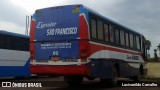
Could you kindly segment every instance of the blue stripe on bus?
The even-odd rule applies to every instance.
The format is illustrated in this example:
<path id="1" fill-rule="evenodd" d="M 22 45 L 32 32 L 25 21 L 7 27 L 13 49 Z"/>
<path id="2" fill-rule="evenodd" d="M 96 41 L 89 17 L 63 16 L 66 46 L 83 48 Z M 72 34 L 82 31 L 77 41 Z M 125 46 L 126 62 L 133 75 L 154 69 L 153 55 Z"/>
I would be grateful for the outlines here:
<path id="1" fill-rule="evenodd" d="M 11 77 L 24 76 L 30 76 L 31 73 L 30 72 L 29 65 L 30 67 L 30 60 L 28 60 L 26 64 L 24 65 L 26 66 L 0 66 L 0 77 Z"/>

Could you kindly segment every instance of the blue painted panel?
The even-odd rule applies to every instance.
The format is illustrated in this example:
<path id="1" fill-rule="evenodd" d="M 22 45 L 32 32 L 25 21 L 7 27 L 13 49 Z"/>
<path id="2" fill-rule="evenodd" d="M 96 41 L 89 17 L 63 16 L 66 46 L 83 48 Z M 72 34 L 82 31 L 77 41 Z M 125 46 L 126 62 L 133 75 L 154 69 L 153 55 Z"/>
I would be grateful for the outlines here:
<path id="1" fill-rule="evenodd" d="M 46 40 L 60 40 L 73 39 L 77 39 L 77 38 L 79 35 L 79 20 L 80 6 L 78 5 L 69 5 L 71 6 L 66 6 L 54 7 L 42 9 L 36 11 L 36 18 L 35 16 L 36 23 L 35 40 L 39 41 Z"/>
<path id="2" fill-rule="evenodd" d="M 51 58 L 52 57 L 57 56 L 61 58 L 61 60 L 72 59 L 76 59 L 74 58 L 78 59 L 79 51 L 78 53 L 79 47 L 78 49 L 79 45 L 78 39 L 77 41 L 73 41 L 69 42 L 65 41 L 61 42 L 47 42 L 43 44 L 39 43 L 34 44 L 36 45 L 36 54 L 35 56 L 36 60 L 50 60 Z"/>
<path id="3" fill-rule="evenodd" d="M 28 60 L 25 66 L 0 66 L 0 70 L 1 74 L 0 72 L 0 77 L 17 77 L 26 76 L 30 76 L 31 75 L 29 65 L 30 65 L 30 61 Z"/>
<path id="4" fill-rule="evenodd" d="M 104 79 L 107 79 L 112 77 L 112 62 L 111 62 L 104 60 L 90 60 L 92 61 L 88 64 L 90 71 L 90 76 L 92 77 L 96 77 Z"/>
<path id="5" fill-rule="evenodd" d="M 36 17 L 35 15 L 36 23 L 35 40 L 40 41 L 44 41 L 41 43 L 39 42 L 35 43 L 35 49 L 36 53 L 35 56 L 36 60 L 50 60 L 50 58 L 56 56 L 60 57 L 62 61 L 74 59 L 78 59 L 79 51 L 78 53 L 79 43 L 77 39 L 79 36 L 79 19 L 80 9 L 80 5 L 70 5 L 68 6 L 64 6 L 47 8 L 38 10 L 36 12 Z M 62 40 L 64 41 L 61 41 Z"/>

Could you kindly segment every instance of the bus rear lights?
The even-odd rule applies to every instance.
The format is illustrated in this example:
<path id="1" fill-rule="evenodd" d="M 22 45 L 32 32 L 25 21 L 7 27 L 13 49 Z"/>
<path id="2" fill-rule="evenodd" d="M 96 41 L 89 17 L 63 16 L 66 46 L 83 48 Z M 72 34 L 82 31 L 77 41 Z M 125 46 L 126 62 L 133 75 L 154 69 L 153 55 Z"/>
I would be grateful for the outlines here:
<path id="1" fill-rule="evenodd" d="M 30 51 L 30 60 L 34 60 L 34 52 L 32 51 Z"/>
<path id="2" fill-rule="evenodd" d="M 32 54 L 31 53 L 30 60 L 31 61 L 33 61 L 34 58 Z"/>
<path id="3" fill-rule="evenodd" d="M 81 62 L 87 62 L 87 50 L 86 49 L 82 49 L 81 52 L 80 57 L 81 55 Z"/>
<path id="4" fill-rule="evenodd" d="M 87 59 L 81 59 L 81 62 L 87 62 Z"/>

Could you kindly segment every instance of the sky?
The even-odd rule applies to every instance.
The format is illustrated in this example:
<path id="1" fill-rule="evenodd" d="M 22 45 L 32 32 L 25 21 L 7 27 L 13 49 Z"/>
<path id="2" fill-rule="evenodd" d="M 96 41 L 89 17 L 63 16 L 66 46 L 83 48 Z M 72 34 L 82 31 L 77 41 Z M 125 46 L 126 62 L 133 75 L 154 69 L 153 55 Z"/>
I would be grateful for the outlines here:
<path id="1" fill-rule="evenodd" d="M 159 6 L 160 0 L 97 0 L 48 0 L 0 0 L 0 30 L 4 30 L 17 33 L 24 34 L 25 32 L 25 21 L 26 15 L 32 15 L 36 9 L 51 7 L 62 5 L 75 4 L 82 4 L 96 11 L 104 16 L 109 18 L 123 25 L 141 33 L 146 37 L 146 39 L 150 40 L 152 44 L 152 45 L 150 52 L 152 57 L 153 55 L 153 50 L 160 42 L 160 4 Z"/>

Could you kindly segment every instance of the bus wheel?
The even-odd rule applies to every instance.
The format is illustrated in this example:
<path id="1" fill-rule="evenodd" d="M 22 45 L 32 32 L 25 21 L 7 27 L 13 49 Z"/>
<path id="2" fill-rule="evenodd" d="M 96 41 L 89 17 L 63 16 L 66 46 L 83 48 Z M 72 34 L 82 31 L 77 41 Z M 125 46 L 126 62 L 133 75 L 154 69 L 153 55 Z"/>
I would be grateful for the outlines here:
<path id="1" fill-rule="evenodd" d="M 83 77 L 81 76 L 64 76 L 64 80 L 66 81 L 69 86 L 74 86 L 72 87 L 76 86 L 80 86 L 83 80 Z"/>
<path id="2" fill-rule="evenodd" d="M 133 76 L 132 78 L 134 83 L 135 82 L 139 82 L 141 79 L 141 71 L 138 72 L 140 73 L 136 76 Z"/>
<path id="3" fill-rule="evenodd" d="M 101 79 L 102 84 L 104 84 L 104 83 L 108 85 L 109 86 L 113 87 L 117 85 L 118 79 L 118 72 L 115 66 L 112 71 L 112 77 L 109 79 Z"/>
<path id="4" fill-rule="evenodd" d="M 116 86 L 118 81 L 118 72 L 116 67 L 114 67 L 112 73 L 112 78 L 110 79 L 109 80 L 110 85 L 112 86 Z"/>

